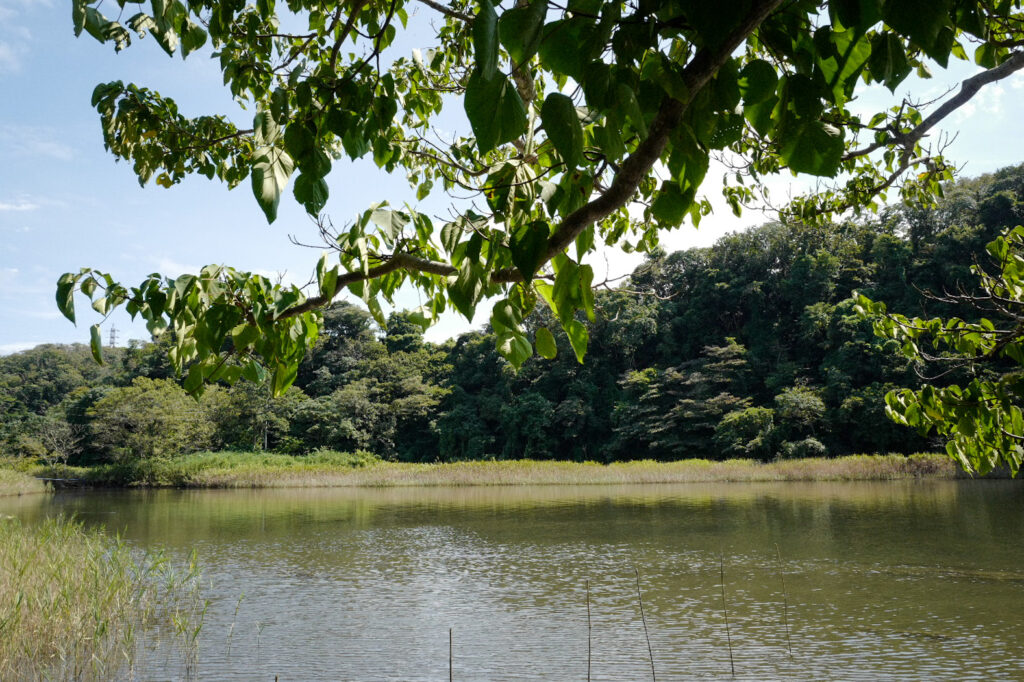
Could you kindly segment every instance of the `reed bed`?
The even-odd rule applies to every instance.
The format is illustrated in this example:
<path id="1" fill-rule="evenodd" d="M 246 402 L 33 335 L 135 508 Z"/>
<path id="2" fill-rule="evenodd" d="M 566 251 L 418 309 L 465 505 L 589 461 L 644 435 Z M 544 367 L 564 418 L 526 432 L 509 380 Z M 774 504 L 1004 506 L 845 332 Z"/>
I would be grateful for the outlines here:
<path id="1" fill-rule="evenodd" d="M 568 485 L 649 484 L 664 483 L 801 481 L 890 480 L 914 478 L 955 478 L 960 474 L 955 464 L 944 455 L 886 456 L 866 456 L 762 463 L 750 460 L 709 461 L 705 460 L 685 460 L 674 462 L 637 461 L 610 464 L 562 462 L 520 461 L 470 462 L 430 464 L 381 463 L 348 470 L 315 466 L 274 470 L 243 468 L 227 470 L 209 469 L 199 473 L 191 482 L 198 487 L 320 487 L 343 486 L 366 487 L 435 486 Z"/>
<path id="2" fill-rule="evenodd" d="M 151 634 L 171 643 L 182 658 L 181 670 L 186 677 L 193 671 L 204 609 L 198 594 L 198 575 L 194 561 L 187 571 L 174 570 L 160 555 L 140 553 L 74 521 L 51 519 L 31 528 L 10 517 L 0 519 L 0 680 L 106 680 L 135 678 L 137 658 Z"/>
<path id="3" fill-rule="evenodd" d="M 5 468 L 0 468 L 0 496 L 13 496 L 46 492 L 47 490 L 45 483 L 30 475 L 16 470 Z"/>
<path id="4" fill-rule="evenodd" d="M 942 454 L 894 455 L 867 455 L 780 461 L 765 463 L 752 460 L 716 461 L 697 459 L 670 462 L 638 461 L 607 464 L 524 460 L 441 463 L 432 464 L 385 462 L 368 453 L 320 452 L 305 456 L 258 453 L 199 453 L 171 460 L 159 460 L 81 469 L 68 467 L 46 470 L 46 476 L 74 479 L 95 486 L 210 488 L 339 487 L 593 485 L 724 482 L 821 481 L 869 481 L 923 478 L 952 479 L 963 475 L 952 460 Z"/>

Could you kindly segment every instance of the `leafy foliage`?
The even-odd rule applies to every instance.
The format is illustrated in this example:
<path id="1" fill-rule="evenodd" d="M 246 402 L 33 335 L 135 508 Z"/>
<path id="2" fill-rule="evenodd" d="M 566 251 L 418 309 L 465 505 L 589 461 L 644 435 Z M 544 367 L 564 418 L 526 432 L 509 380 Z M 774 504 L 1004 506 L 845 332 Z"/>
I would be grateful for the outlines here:
<path id="1" fill-rule="evenodd" d="M 948 437 L 947 452 L 967 470 L 986 473 L 998 466 L 1006 466 L 1015 476 L 1024 457 L 1024 369 L 1024 232 L 1024 227 L 1016 226 L 993 240 L 986 249 L 997 269 L 993 275 L 975 264 L 971 269 L 980 281 L 980 293 L 946 294 L 938 300 L 963 306 L 965 313 L 985 315 L 973 321 L 957 317 L 928 319 L 888 313 L 885 305 L 862 296 L 857 300 L 862 314 L 874 316 L 877 335 L 897 341 L 905 355 L 919 364 L 931 363 L 963 371 L 964 380 L 944 387 L 927 384 L 917 391 L 905 388 L 889 392 L 886 397 L 887 412 L 893 420 L 925 434 L 933 431 Z"/>
<path id="2" fill-rule="evenodd" d="M 1024 67 L 1019 3 L 733 0 L 716 4 L 687 2 L 637 3 L 603 0 L 559 6 L 543 0 L 521 0 L 513 5 L 423 2 L 437 12 L 428 50 L 394 58 L 399 32 L 427 31 L 422 13 L 410 13 L 408 0 L 294 0 L 249 4 L 223 0 L 118 0 L 134 12 L 126 19 L 105 17 L 97 0 L 72 0 L 74 29 L 122 51 L 147 34 L 167 53 L 187 56 L 210 45 L 232 96 L 256 112 L 250 128 L 216 114 L 184 116 L 171 98 L 136 84 L 104 83 L 93 92 L 107 149 L 131 163 L 140 182 L 171 187 L 192 173 L 219 179 L 232 188 L 249 178 L 255 199 L 271 223 L 290 183 L 295 200 L 317 218 L 329 196 L 335 159 L 370 157 L 383 171 L 404 170 L 421 200 L 434 193 L 473 193 L 485 208 L 453 207 L 453 219 L 439 227 L 421 212 L 375 204 L 325 244 L 331 251 L 316 266 L 317 290 L 309 294 L 227 268 L 213 267 L 173 280 L 153 276 L 133 289 L 89 268 L 60 278 L 57 305 L 74 322 L 76 292 L 85 293 L 101 316 L 121 305 L 155 329 L 174 329 L 173 367 L 190 373 L 184 388 L 197 396 L 209 382 L 272 378 L 272 392 L 280 396 L 295 380 L 299 360 L 315 345 L 321 310 L 346 289 L 364 300 L 382 326 L 381 306 L 405 283 L 420 289 L 426 303 L 413 315 L 425 327 L 450 306 L 470 318 L 482 298 L 498 298 L 492 323 L 497 351 L 518 368 L 537 352 L 549 358 L 554 347 L 548 333 L 527 334 L 528 318 L 543 300 L 579 362 L 594 341 L 577 311 L 593 320 L 592 272 L 584 259 L 600 245 L 654 253 L 660 231 L 706 216 L 711 206 L 700 193 L 712 154 L 725 151 L 747 164 L 721 188 L 735 211 L 757 196 L 768 177 L 786 171 L 836 179 L 833 189 L 795 202 L 791 214 L 813 223 L 844 209 L 877 208 L 890 191 L 928 204 L 953 175 L 940 150 L 925 143 L 925 133 L 984 86 Z M 875 82 L 893 90 L 913 71 L 923 76 L 955 59 L 971 59 L 985 69 L 930 113 L 905 103 L 863 117 L 848 106 L 860 89 Z M 431 127 L 453 105 L 465 112 L 471 130 L 441 140 Z M 92 349 L 101 361 L 98 327 L 92 327 Z M 655 167 L 668 170 L 660 182 Z"/>

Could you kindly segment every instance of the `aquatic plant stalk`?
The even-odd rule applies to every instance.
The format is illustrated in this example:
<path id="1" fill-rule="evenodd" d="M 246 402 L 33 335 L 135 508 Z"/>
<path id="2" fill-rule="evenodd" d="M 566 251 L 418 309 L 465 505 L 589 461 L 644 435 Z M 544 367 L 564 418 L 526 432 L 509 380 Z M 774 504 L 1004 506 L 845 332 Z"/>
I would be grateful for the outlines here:
<path id="1" fill-rule="evenodd" d="M 640 585 L 638 568 L 634 566 L 636 578 L 636 584 L 638 599 L 644 631 L 648 649 L 652 675 L 652 681 L 656 682 L 656 674 L 652 648 L 650 642 L 648 629 L 644 612 Z"/>
<path id="2" fill-rule="evenodd" d="M 589 578 L 586 581 L 586 597 L 587 613 L 588 635 L 588 649 L 587 672 L 587 681 L 590 682 L 591 678 L 591 669 L 592 649 L 591 645 L 592 637 L 592 633 L 591 612 L 590 601 Z"/>
<path id="3" fill-rule="evenodd" d="M 788 597 L 786 585 L 784 568 L 778 543 L 776 543 L 777 557 L 780 569 L 780 575 L 782 583 L 784 602 L 784 625 L 786 634 L 788 651 L 791 659 L 793 655 L 790 634 L 790 630 L 788 622 Z"/>
<path id="4" fill-rule="evenodd" d="M 720 581 L 723 604 L 723 611 L 725 622 L 727 637 L 727 642 L 730 660 L 731 673 L 734 678 L 735 670 L 732 646 L 731 643 L 731 635 L 729 626 L 727 602 L 724 581 L 724 557 L 720 554 Z"/>

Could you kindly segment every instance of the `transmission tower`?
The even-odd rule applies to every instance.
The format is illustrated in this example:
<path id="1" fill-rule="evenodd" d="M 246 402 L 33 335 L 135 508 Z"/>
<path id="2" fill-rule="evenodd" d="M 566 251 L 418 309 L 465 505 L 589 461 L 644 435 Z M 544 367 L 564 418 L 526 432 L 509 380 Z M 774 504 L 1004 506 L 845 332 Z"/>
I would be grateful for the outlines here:
<path id="1" fill-rule="evenodd" d="M 109 347 L 115 347 L 117 343 L 117 330 L 116 325 L 112 325 L 110 329 L 109 338 Z"/>

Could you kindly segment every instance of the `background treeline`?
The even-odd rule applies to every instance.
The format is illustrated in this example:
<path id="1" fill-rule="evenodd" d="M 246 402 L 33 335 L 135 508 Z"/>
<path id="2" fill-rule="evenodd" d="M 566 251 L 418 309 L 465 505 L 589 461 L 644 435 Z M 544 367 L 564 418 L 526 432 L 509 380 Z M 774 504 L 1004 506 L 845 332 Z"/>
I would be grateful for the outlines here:
<path id="1" fill-rule="evenodd" d="M 315 450 L 368 451 L 389 459 L 420 461 L 507 458 L 598 460 L 752 457 L 762 459 L 879 452 L 912 452 L 935 446 L 885 418 L 883 395 L 894 387 L 918 387 L 922 380 L 904 358 L 873 336 L 870 325 L 855 314 L 849 294 L 857 289 L 907 315 L 948 315 L 954 312 L 925 294 L 972 286 L 971 264 L 986 261 L 984 246 L 1004 228 L 1024 222 L 1024 165 L 953 185 L 938 209 L 894 208 L 873 218 L 825 225 L 771 224 L 723 238 L 711 248 L 652 254 L 622 286 L 599 291 L 586 362 L 580 366 L 563 338 L 556 360 L 532 359 L 517 373 L 497 355 L 490 332 L 474 332 L 440 345 L 424 342 L 420 328 L 394 313 L 385 331 L 378 329 L 364 310 L 343 302 L 327 310 L 323 340 L 304 362 L 295 385 L 282 399 L 271 400 L 268 389 L 247 384 L 211 389 L 198 403 L 187 397 L 169 368 L 161 342 L 106 349 L 107 365 L 95 366 L 85 346 L 45 345 L 0 359 L 0 446 L 7 455 L 81 463 L 170 456 L 204 449 L 269 450 L 298 454 Z M 557 327 L 543 308 L 529 323 Z"/>

